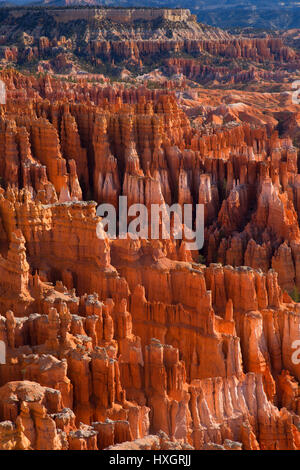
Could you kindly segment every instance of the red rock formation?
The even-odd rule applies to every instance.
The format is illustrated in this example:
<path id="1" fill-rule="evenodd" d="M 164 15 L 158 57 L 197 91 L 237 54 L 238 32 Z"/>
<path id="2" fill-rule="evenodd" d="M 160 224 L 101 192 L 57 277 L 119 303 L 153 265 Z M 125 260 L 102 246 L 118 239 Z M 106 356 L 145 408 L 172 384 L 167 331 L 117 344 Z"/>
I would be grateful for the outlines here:
<path id="1" fill-rule="evenodd" d="M 297 151 L 288 137 L 280 138 L 271 125 L 252 124 L 242 118 L 233 125 L 225 124 L 228 109 L 221 104 L 215 113 L 222 118 L 219 125 L 194 126 L 173 94 L 109 88 L 88 87 L 85 97 L 78 83 L 68 86 L 52 78 L 36 79 L 5 71 L 10 101 L 1 110 L 0 145 L 3 150 L 0 203 L 0 340 L 6 344 L 6 364 L 0 364 L 0 448 L 5 449 L 170 449 L 299 449 L 299 392 L 300 368 L 295 359 L 295 343 L 299 336 L 299 304 L 294 302 L 287 292 L 295 297 L 295 286 L 299 286 L 299 223 Z M 96 215 L 97 202 L 110 202 L 117 208 L 119 195 L 127 195 L 129 203 L 160 204 L 205 204 L 205 244 L 201 253 L 190 253 L 184 241 L 173 239 L 98 239 L 96 229 L 100 219 Z M 219 53 L 255 58 L 256 54 L 284 59 L 283 44 L 267 40 L 235 42 L 235 50 L 225 41 L 215 46 Z M 215 51 L 209 41 L 202 44 L 203 50 Z M 46 50 L 49 43 L 43 38 L 39 48 Z M 131 49 L 140 54 L 144 45 Z M 190 51 L 200 47 L 191 41 Z M 22 84 L 24 92 L 15 91 Z"/>

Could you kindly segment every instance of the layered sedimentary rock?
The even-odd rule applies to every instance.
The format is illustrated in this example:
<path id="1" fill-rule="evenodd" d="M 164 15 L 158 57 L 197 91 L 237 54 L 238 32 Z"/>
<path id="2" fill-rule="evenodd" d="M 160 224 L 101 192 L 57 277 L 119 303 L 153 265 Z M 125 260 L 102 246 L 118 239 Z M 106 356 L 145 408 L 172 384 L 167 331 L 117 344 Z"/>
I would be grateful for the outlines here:
<path id="1" fill-rule="evenodd" d="M 98 203 L 111 202 L 116 208 L 119 195 L 127 196 L 129 204 L 142 203 L 149 207 L 154 203 L 204 204 L 206 225 L 204 255 L 208 262 L 220 262 L 238 266 L 244 264 L 267 271 L 272 267 L 279 272 L 279 284 L 289 292 L 299 285 L 298 247 L 299 241 L 298 214 L 299 210 L 298 187 L 297 151 L 289 137 L 279 138 L 271 120 L 265 125 L 249 122 L 247 113 L 242 114 L 241 107 L 222 105 L 214 111 L 223 121 L 222 126 L 209 126 L 211 111 L 207 114 L 207 123 L 196 129 L 191 126 L 187 116 L 177 104 L 172 93 L 153 95 L 138 94 L 130 99 L 123 94 L 102 96 L 97 107 L 92 104 L 52 104 L 47 100 L 32 98 L 33 102 L 23 116 L 16 114 L 15 104 L 23 100 L 15 95 L 15 83 L 22 83 L 22 76 L 5 74 L 8 85 L 7 115 L 2 116 L 2 140 L 6 142 L 1 177 L 9 180 L 9 184 L 27 188 L 43 204 L 94 198 Z M 33 91 L 38 89 L 38 83 L 26 81 L 27 96 L 34 96 Z M 226 115 L 239 109 L 238 122 L 226 123 Z M 57 81 L 49 81 L 47 87 L 57 87 Z"/>
<path id="2" fill-rule="evenodd" d="M 298 351 L 300 312 L 297 300 L 300 283 L 299 183 L 297 141 L 299 128 L 296 111 L 285 95 L 268 96 L 257 92 L 255 97 L 226 95 L 213 91 L 204 98 L 184 84 L 174 94 L 172 82 L 159 89 L 94 83 L 83 80 L 72 83 L 49 76 L 36 77 L 7 70 L 0 73 L 7 87 L 7 104 L 1 105 L 0 128 L 0 338 L 6 354 L 0 365 L 0 449 L 73 450 L 120 449 L 300 449 L 299 394 L 300 367 Z M 186 239 L 141 237 L 133 240 L 128 233 L 116 239 L 105 234 L 96 210 L 100 203 L 109 203 L 119 209 L 119 196 L 126 196 L 129 204 L 160 205 L 163 213 L 170 204 L 204 204 L 204 247 L 191 252 Z M 168 46 L 183 51 L 233 57 L 257 61 L 261 58 L 285 64 L 298 58 L 277 39 L 248 40 L 227 38 L 217 41 L 167 41 Z M 95 55 L 110 57 L 124 51 L 133 59 L 168 47 L 158 41 L 121 42 L 118 48 L 101 39 L 93 44 Z M 40 50 L 54 46 L 41 37 Z M 169 66 L 190 67 L 174 60 Z"/>
<path id="3" fill-rule="evenodd" d="M 158 59 L 164 61 L 164 71 L 168 76 L 182 74 L 190 80 L 201 82 L 242 83 L 259 80 L 281 82 L 289 76 L 290 71 L 299 69 L 299 52 L 290 46 L 291 40 L 285 36 L 279 38 L 277 34 L 254 37 L 233 36 L 221 29 L 197 23 L 196 18 L 188 9 L 128 9 L 72 8 L 62 9 L 45 8 L 41 11 L 30 9 L 22 10 L 11 8 L 1 13 L 0 42 L 0 60 L 3 64 L 17 63 L 23 67 L 35 67 L 38 72 L 62 72 L 68 74 L 82 74 L 87 68 L 86 60 L 96 73 L 124 76 L 124 65 L 130 77 L 144 74 L 149 65 L 155 70 Z M 251 67 L 245 66 L 245 61 L 250 63 Z M 22 23 L 26 22 L 25 33 Z"/>
<path id="4" fill-rule="evenodd" d="M 227 440 L 237 441 L 246 449 L 296 449 L 299 443 L 297 388 L 290 389 L 281 371 L 288 370 L 294 377 L 294 384 L 299 377 L 299 367 L 292 362 L 293 344 L 298 334 L 299 320 L 298 305 L 284 297 L 278 285 L 277 274 L 271 269 L 266 276 L 259 270 L 211 265 L 207 268 L 182 261 L 170 261 L 162 252 L 145 277 L 142 260 L 128 261 L 122 268 L 122 260 L 128 251 L 128 243 L 124 242 L 104 249 L 118 251 L 120 277 L 114 275 L 114 289 L 110 287 L 112 266 L 102 261 L 106 269 L 93 294 L 76 295 L 76 288 L 70 290 L 57 280 L 55 285 L 40 279 L 47 276 L 46 270 L 27 279 L 31 300 L 23 318 L 9 310 L 1 318 L 1 339 L 6 345 L 6 364 L 1 365 L 0 407 L 1 413 L 1 446 L 6 449 L 95 449 L 144 438 L 149 434 L 163 431 L 171 440 L 200 449 L 212 444 L 226 445 Z M 149 256 L 151 241 L 147 246 L 138 246 L 137 257 Z M 83 257 L 79 264 L 90 263 L 89 257 Z M 12 393 L 18 398 L 19 405 L 10 399 Z M 49 259 L 49 267 L 55 268 L 55 260 Z M 95 238 L 94 244 L 100 244 L 103 250 L 105 245 Z M 133 271 L 130 264 L 141 268 Z"/>

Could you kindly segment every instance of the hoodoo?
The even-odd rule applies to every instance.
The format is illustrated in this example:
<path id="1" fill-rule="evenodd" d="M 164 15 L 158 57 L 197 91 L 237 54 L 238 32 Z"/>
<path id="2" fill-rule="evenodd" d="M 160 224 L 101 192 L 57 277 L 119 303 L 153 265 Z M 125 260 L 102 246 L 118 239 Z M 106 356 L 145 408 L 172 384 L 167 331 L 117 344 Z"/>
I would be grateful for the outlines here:
<path id="1" fill-rule="evenodd" d="M 144 466 L 144 456 L 121 455 L 122 450 L 182 451 L 182 457 L 188 460 L 191 450 L 300 450 L 300 229 L 299 104 L 295 102 L 295 85 L 300 68 L 299 31 L 258 33 L 252 29 L 227 31 L 200 23 L 188 9 L 107 8 L 59 7 L 55 6 L 0 9 L 0 77 L 5 87 L 5 103 L 0 104 L 0 450 L 116 450 L 111 464 Z M 110 214 L 114 214 L 111 231 L 105 226 Z M 189 232 L 201 243 L 190 244 Z M 126 224 L 122 203 L 126 200 Z"/>

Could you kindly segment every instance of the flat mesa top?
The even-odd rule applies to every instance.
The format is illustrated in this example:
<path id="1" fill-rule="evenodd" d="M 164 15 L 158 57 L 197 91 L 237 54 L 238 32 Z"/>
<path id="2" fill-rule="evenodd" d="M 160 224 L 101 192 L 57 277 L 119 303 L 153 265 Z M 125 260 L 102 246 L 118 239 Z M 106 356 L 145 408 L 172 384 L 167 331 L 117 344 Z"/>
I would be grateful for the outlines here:
<path id="1" fill-rule="evenodd" d="M 192 15 L 189 9 L 156 8 L 106 8 L 94 6 L 93 7 L 83 6 L 75 6 L 63 7 L 42 7 L 47 13 L 59 18 L 75 16 L 82 19 L 89 17 L 101 18 L 118 22 L 131 22 L 139 20 L 150 21 L 161 18 L 171 21 L 192 21 L 196 20 L 196 16 Z M 6 8 L 14 15 L 21 16 L 29 11 L 37 11 L 36 7 L 13 7 L 11 8 Z"/>

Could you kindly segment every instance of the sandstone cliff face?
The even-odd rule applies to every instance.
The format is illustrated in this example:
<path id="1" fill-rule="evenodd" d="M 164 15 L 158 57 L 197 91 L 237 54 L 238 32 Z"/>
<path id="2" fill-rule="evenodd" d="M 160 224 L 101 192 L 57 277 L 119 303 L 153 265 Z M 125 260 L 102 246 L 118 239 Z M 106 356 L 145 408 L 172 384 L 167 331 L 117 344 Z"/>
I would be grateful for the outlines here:
<path id="1" fill-rule="evenodd" d="M 170 261 L 162 255 L 145 278 L 144 262 L 135 259 L 134 265 L 141 269 L 133 271 L 129 263 L 121 267 L 129 245 L 125 242 L 111 249 L 118 253 L 120 277 L 114 277 L 115 288 L 110 291 L 111 298 L 104 300 L 110 280 L 110 270 L 106 271 L 94 294 L 76 296 L 75 288 L 70 290 L 60 282 L 46 283 L 36 274 L 29 279 L 28 287 L 31 297 L 26 316 L 17 317 L 11 309 L 1 318 L 1 339 L 7 346 L 6 364 L 1 366 L 0 411 L 2 431 L 1 448 L 66 449 L 95 449 L 144 438 L 150 433 L 162 431 L 173 440 L 201 449 L 212 443 L 224 445 L 227 439 L 240 442 L 245 449 L 278 449 L 298 448 L 297 392 L 292 395 L 280 374 L 286 368 L 299 380 L 299 368 L 291 363 L 292 343 L 297 338 L 298 320 L 298 304 L 285 302 L 278 284 L 276 272 L 270 271 L 266 277 L 261 271 L 212 265 L 195 269 L 191 263 Z M 20 405 L 11 404 L 10 393 L 17 395 Z M 138 257 L 151 248 L 139 248 Z M 209 401 L 214 395 L 219 402 Z M 160 262 L 166 267 L 161 271 Z"/>
<path id="2" fill-rule="evenodd" d="M 149 54 L 161 53 L 168 51 L 183 52 L 191 54 L 207 53 L 213 56 L 217 56 L 240 59 L 241 58 L 253 60 L 257 62 L 262 62 L 266 60 L 287 61 L 287 62 L 296 58 L 296 54 L 292 49 L 285 47 L 282 41 L 278 39 L 236 39 L 226 38 L 225 40 L 211 41 L 186 39 L 181 41 L 157 41 L 151 40 L 145 41 L 98 41 L 96 40 L 91 43 L 91 52 L 100 57 L 117 57 L 122 55 L 125 59 L 129 57 L 136 60 Z M 175 59 L 173 63 L 181 64 L 181 61 Z M 189 65 L 189 60 L 185 62 Z"/>
<path id="3" fill-rule="evenodd" d="M 300 251 L 297 150 L 288 136 L 280 137 L 272 124 L 250 124 L 240 110 L 239 122 L 225 121 L 229 108 L 222 104 L 204 117 L 220 116 L 220 125 L 194 126 L 171 92 L 92 86 L 83 91 L 80 84 L 69 85 L 54 78 L 34 78 L 7 71 L 2 76 L 7 83 L 8 101 L 1 109 L 0 136 L 1 152 L 0 235 L 0 339 L 6 346 L 6 364 L 0 364 L 0 448 L 5 449 L 165 449 L 206 448 L 279 449 L 299 449 L 299 391 L 300 369 L 294 357 L 299 334 L 299 305 L 291 298 L 299 284 Z M 200 255 L 189 251 L 184 241 L 173 239 L 145 240 L 97 238 L 97 203 L 108 202 L 117 206 L 119 195 L 126 195 L 130 204 L 205 204 L 205 243 Z"/>

